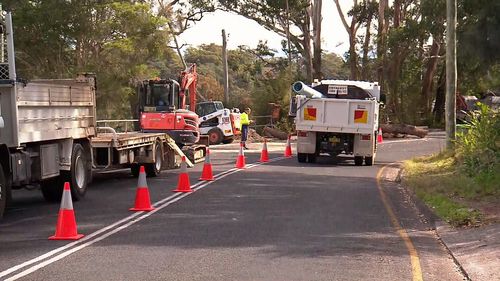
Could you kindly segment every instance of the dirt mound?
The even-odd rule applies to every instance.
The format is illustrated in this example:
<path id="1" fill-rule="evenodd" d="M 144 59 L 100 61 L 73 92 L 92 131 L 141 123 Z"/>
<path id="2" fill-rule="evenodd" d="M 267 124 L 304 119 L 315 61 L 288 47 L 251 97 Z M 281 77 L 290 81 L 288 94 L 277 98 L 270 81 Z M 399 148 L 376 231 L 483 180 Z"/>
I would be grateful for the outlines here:
<path id="1" fill-rule="evenodd" d="M 251 142 L 263 142 L 265 138 L 260 135 L 253 129 L 249 129 L 248 136 L 248 140 Z"/>
<path id="2" fill-rule="evenodd" d="M 253 129 L 249 129 L 247 139 L 248 142 L 264 142 L 265 137 L 262 136 L 256 132 L 257 131 Z M 241 140 L 241 135 L 240 135 L 236 137 L 235 136 L 235 140 Z"/>

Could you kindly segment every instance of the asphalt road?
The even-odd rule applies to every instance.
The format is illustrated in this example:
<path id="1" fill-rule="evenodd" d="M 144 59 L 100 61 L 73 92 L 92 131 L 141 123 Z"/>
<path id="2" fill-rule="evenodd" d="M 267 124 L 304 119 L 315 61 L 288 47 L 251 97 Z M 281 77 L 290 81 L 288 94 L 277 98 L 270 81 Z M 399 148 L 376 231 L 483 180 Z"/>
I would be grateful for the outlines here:
<path id="1" fill-rule="evenodd" d="M 87 235 L 77 242 L 51 241 L 46 239 L 54 233 L 59 205 L 46 203 L 37 191 L 15 191 L 14 205 L 0 224 L 0 280 L 271 280 L 275 281 L 314 280 L 463 280 L 453 262 L 409 197 L 397 182 L 397 170 L 392 164 L 411 157 L 439 151 L 444 145 L 442 135 L 437 135 L 419 140 L 387 141 L 380 145 L 374 166 L 354 167 L 351 158 L 342 158 L 337 161 L 319 158 L 316 164 L 298 163 L 296 158 L 286 159 L 282 158 L 283 144 L 270 145 L 271 163 L 258 164 L 260 144 L 251 144 L 253 150 L 247 151 L 247 170 L 233 170 L 237 150 L 235 144 L 212 149 L 212 161 L 216 180 L 208 184 L 196 181 L 203 165 L 188 169 L 195 192 L 188 194 L 173 193 L 177 180 L 178 171 L 167 171 L 157 178 L 147 178 L 152 201 L 157 209 L 149 213 L 127 211 L 133 204 L 137 181 L 125 171 L 98 175 L 83 201 L 74 203 L 79 232 Z"/>

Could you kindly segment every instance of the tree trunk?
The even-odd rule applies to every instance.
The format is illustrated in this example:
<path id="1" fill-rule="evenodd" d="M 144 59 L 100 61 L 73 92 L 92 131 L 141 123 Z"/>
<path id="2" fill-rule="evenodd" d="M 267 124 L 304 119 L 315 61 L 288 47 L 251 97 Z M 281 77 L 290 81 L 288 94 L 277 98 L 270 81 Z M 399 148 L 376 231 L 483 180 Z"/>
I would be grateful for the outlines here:
<path id="1" fill-rule="evenodd" d="M 305 22 L 302 27 L 302 31 L 304 35 L 304 39 L 302 43 L 304 48 L 304 53 L 303 51 L 304 59 L 304 63 L 305 65 L 308 82 L 312 82 L 313 80 L 313 68 L 312 57 L 311 50 L 312 52 L 311 43 L 310 20 L 310 14 L 307 10 L 306 13 L 306 18 Z M 310 8 L 309 6 L 308 11 Z"/>
<path id="2" fill-rule="evenodd" d="M 389 112 L 391 112 L 397 119 L 397 121 L 403 121 L 403 111 L 401 107 L 403 96 L 399 92 L 399 88 L 402 56 L 401 55 L 401 48 L 397 45 L 390 51 L 392 52 L 390 65 L 386 65 L 386 67 L 389 67 L 390 87 L 390 94 L 387 95 L 387 100 Z M 393 24 L 395 29 L 399 28 L 400 24 L 401 14 L 401 0 L 394 0 L 394 22 Z"/>
<path id="3" fill-rule="evenodd" d="M 281 140 L 286 140 L 288 137 L 288 133 L 269 127 L 264 127 L 263 132 L 264 135 L 268 137 L 272 137 L 277 138 Z"/>
<path id="4" fill-rule="evenodd" d="M 436 123 L 440 123 L 444 120 L 445 98 L 446 81 L 445 72 L 445 68 L 444 66 L 439 76 L 438 82 L 438 86 L 436 90 L 436 94 L 434 107 L 433 111 L 434 117 L 434 122 Z"/>
<path id="5" fill-rule="evenodd" d="M 358 22 L 355 16 L 352 16 L 351 23 L 352 24 L 348 25 L 344 14 L 340 5 L 339 0 L 334 0 L 338 13 L 345 28 L 349 36 L 349 56 L 350 78 L 352 80 L 358 80 L 360 75 L 358 65 L 358 57 L 356 51 L 356 40 L 357 26 Z M 353 7 L 357 6 L 357 0 L 353 0 Z"/>
<path id="6" fill-rule="evenodd" d="M 312 8 L 313 36 L 314 55 L 312 65 L 313 63 L 313 78 L 320 79 L 320 81 L 323 77 L 321 70 L 321 57 L 322 53 L 321 42 L 321 30 L 322 16 L 321 12 L 322 8 L 322 0 L 315 0 Z"/>
<path id="7" fill-rule="evenodd" d="M 369 60 L 368 56 L 371 37 L 371 32 L 370 32 L 373 15 L 370 13 L 368 16 L 363 47 L 362 69 L 361 72 L 361 79 L 365 81 L 368 81 L 369 79 L 368 75 L 369 71 L 368 66 Z"/>
<path id="8" fill-rule="evenodd" d="M 378 61 L 377 70 L 378 81 L 383 89 L 384 87 L 384 69 L 386 65 L 385 59 L 386 51 L 386 38 L 387 30 L 388 26 L 386 22 L 386 11 L 388 8 L 388 0 L 379 0 L 378 23 L 377 46 L 377 57 Z"/>
<path id="9" fill-rule="evenodd" d="M 350 46 L 349 49 L 349 55 L 350 75 L 350 80 L 359 80 L 358 60 L 356 50 L 356 35 L 354 34 L 352 28 L 349 37 Z"/>
<path id="10" fill-rule="evenodd" d="M 412 125 L 400 124 L 380 124 L 380 128 L 381 128 L 383 133 L 394 134 L 398 134 L 413 135 L 417 136 L 421 138 L 427 136 L 428 132 L 428 131 L 424 129 L 418 128 Z"/>
<path id="11" fill-rule="evenodd" d="M 421 108 L 427 117 L 430 112 L 430 99 L 432 90 L 433 80 L 436 71 L 439 58 L 440 44 L 435 38 L 429 53 L 429 58 L 426 65 L 426 70 L 423 77 L 422 86 L 422 91 L 421 93 L 422 97 L 421 102 L 422 100 Z"/>

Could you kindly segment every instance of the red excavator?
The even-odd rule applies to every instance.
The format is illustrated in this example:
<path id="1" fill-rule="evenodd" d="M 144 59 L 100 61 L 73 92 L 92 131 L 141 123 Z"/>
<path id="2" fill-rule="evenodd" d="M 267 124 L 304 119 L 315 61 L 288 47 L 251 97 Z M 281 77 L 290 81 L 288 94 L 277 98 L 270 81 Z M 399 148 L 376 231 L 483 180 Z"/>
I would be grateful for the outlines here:
<path id="1" fill-rule="evenodd" d="M 196 65 L 192 64 L 191 66 L 181 73 L 178 81 L 170 79 L 158 79 L 146 80 L 138 85 L 140 127 L 143 132 L 164 132 L 174 139 L 180 147 L 194 144 L 200 141 L 199 120 L 199 116 L 193 111 L 196 107 L 196 88 L 197 78 Z"/>

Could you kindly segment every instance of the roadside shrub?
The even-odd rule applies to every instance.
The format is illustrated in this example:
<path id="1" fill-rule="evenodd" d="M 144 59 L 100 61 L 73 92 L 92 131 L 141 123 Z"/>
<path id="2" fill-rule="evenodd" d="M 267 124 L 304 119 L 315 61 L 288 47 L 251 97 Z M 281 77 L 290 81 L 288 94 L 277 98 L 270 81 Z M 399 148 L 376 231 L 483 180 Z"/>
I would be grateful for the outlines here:
<path id="1" fill-rule="evenodd" d="M 500 114 L 492 110 L 486 105 L 478 103 L 479 111 L 472 113 L 471 120 L 464 125 L 464 130 L 457 133 L 457 158 L 463 171 L 469 176 L 475 176 L 479 174 L 485 174 L 494 173 L 500 165 Z"/>

